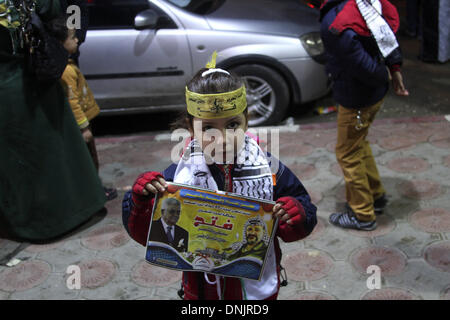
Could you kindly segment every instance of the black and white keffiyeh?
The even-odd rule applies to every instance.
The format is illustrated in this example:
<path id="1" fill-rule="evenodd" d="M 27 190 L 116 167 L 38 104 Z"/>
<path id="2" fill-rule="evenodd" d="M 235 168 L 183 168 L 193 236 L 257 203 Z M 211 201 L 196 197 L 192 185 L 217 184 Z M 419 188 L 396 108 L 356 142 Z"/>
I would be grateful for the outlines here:
<path id="1" fill-rule="evenodd" d="M 233 178 L 233 188 L 232 192 L 238 194 L 245 196 L 268 200 L 273 200 L 273 185 L 271 169 L 267 158 L 264 152 L 259 146 L 256 141 L 245 135 L 244 143 L 241 149 L 237 154 Z M 174 178 L 174 182 L 186 184 L 212 190 L 218 190 L 218 187 L 208 167 L 207 163 L 211 163 L 210 158 L 206 159 L 207 155 L 204 154 L 197 140 L 193 139 L 186 148 L 184 153 L 178 164 Z"/>
<path id="2" fill-rule="evenodd" d="M 384 58 L 385 58 L 396 49 L 399 45 L 397 41 L 396 37 L 394 33 L 388 24 L 382 16 L 382 6 L 379 0 L 356 0 L 356 3 L 360 12 L 376 42 L 380 51 Z"/>

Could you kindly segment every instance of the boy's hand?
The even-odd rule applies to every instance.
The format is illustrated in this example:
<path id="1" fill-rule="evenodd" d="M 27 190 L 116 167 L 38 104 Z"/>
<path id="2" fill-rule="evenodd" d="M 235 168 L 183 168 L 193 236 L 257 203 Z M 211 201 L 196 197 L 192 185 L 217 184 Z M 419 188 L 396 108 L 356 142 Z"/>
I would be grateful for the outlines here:
<path id="1" fill-rule="evenodd" d="M 148 196 L 151 194 L 155 194 L 155 195 L 159 192 L 164 192 L 168 185 L 162 175 L 158 172 L 147 172 L 140 175 L 137 179 L 133 186 L 132 190 L 135 195 L 142 196 Z"/>
<path id="2" fill-rule="evenodd" d="M 401 73 L 400 71 L 396 71 L 392 73 L 392 83 L 395 94 L 401 96 L 409 96 L 409 92 L 406 89 L 403 82 L 403 78 Z"/>
<path id="3" fill-rule="evenodd" d="M 303 221 L 305 216 L 305 213 L 303 208 L 299 201 L 292 197 L 283 197 L 278 199 L 276 204 L 273 208 L 273 218 L 279 218 L 280 224 L 286 223 L 291 226 L 297 225 Z"/>
<path id="4" fill-rule="evenodd" d="M 92 132 L 89 128 L 88 126 L 87 128 L 83 129 L 82 130 L 82 135 L 85 142 L 88 143 L 92 141 L 93 140 L 93 136 Z"/>

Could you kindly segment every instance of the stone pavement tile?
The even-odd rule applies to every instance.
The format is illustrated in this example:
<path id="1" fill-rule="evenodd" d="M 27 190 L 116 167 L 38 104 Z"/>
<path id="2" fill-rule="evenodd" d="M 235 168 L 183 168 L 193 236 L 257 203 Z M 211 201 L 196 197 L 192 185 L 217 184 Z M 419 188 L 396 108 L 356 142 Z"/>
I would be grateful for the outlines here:
<path id="1" fill-rule="evenodd" d="M 116 276 L 118 269 L 116 265 L 113 261 L 105 259 L 93 258 L 95 259 L 86 259 L 81 261 L 76 265 L 80 268 L 81 278 L 81 288 L 86 288 L 93 289 L 107 285 L 112 279 Z"/>
<path id="2" fill-rule="evenodd" d="M 450 300 L 450 285 L 447 286 L 447 287 L 443 289 L 440 295 L 440 299 L 443 300 Z"/>
<path id="3" fill-rule="evenodd" d="M 415 293 L 407 289 L 390 287 L 389 288 L 375 289 L 368 292 L 364 294 L 361 300 L 421 300 L 421 297 Z"/>
<path id="4" fill-rule="evenodd" d="M 330 224 L 327 217 L 325 230 L 320 237 L 316 239 L 309 239 L 308 237 L 302 240 L 305 244 L 305 249 L 319 250 L 326 252 L 336 261 L 345 260 L 348 258 L 349 253 L 360 247 L 370 246 L 372 242 L 371 238 L 365 238 L 354 236 L 347 230 L 336 227 Z"/>
<path id="5" fill-rule="evenodd" d="M 311 199 L 311 202 L 317 207 L 322 200 L 323 198 L 323 196 L 321 192 L 316 190 L 313 188 L 309 187 L 305 187 L 305 188 Z"/>
<path id="6" fill-rule="evenodd" d="M 408 136 L 399 135 L 395 136 L 390 136 L 378 139 L 377 141 L 377 145 L 384 149 L 388 151 L 396 151 L 411 150 L 415 148 L 416 146 L 416 140 L 414 137 Z"/>
<path id="7" fill-rule="evenodd" d="M 425 208 L 421 210 L 413 213 L 410 217 L 410 222 L 412 226 L 422 231 L 430 233 L 443 233 L 450 232 L 450 210 L 443 208 Z"/>
<path id="8" fill-rule="evenodd" d="M 418 173 L 426 171 L 431 167 L 427 160 L 417 157 L 395 157 L 389 161 L 386 165 L 391 170 L 402 173 Z"/>
<path id="9" fill-rule="evenodd" d="M 302 162 L 296 162 L 289 164 L 289 168 L 303 183 L 303 181 L 312 179 L 316 177 L 318 172 L 318 171 L 314 164 L 310 163 Z"/>
<path id="10" fill-rule="evenodd" d="M 0 274 L 0 290 L 7 292 L 26 291 L 39 286 L 46 281 L 52 271 L 52 266 L 48 263 L 44 261 L 35 259 L 33 260 L 23 261 L 13 267 L 5 268 Z"/>
<path id="11" fill-rule="evenodd" d="M 306 142 L 316 147 L 322 148 L 326 148 L 327 145 L 331 142 L 335 142 L 337 138 L 337 129 L 325 129 L 321 130 L 315 130 L 310 133 L 309 138 Z"/>
<path id="12" fill-rule="evenodd" d="M 286 270 L 288 278 L 297 281 L 311 281 L 320 279 L 326 277 L 333 270 L 334 264 L 334 259 L 325 252 L 314 249 L 302 249 L 294 251 L 290 251 L 282 256 L 282 264 Z"/>
<path id="13" fill-rule="evenodd" d="M 387 192 L 389 201 L 387 206 L 384 211 L 384 213 L 395 219 L 396 223 L 409 220 L 409 215 L 414 212 L 418 211 L 421 207 L 421 203 L 419 201 L 405 198 L 398 196 L 396 192 L 388 182 L 385 186 Z"/>
<path id="14" fill-rule="evenodd" d="M 165 142 L 143 141 L 132 142 L 126 143 L 117 143 L 112 146 L 109 143 L 107 149 L 99 148 L 98 152 L 100 164 L 100 176 L 105 184 L 121 188 L 132 185 L 138 175 L 146 171 L 162 171 L 171 164 L 170 152 L 174 144 L 169 141 Z"/>
<path id="15" fill-rule="evenodd" d="M 313 281 L 308 281 L 306 284 L 306 290 L 319 291 L 325 292 L 341 300 L 359 299 L 362 294 L 367 291 L 367 280 L 370 274 L 360 274 L 359 272 L 355 272 L 351 266 L 345 261 L 337 261 L 334 265 L 334 269 L 325 277 L 319 280 Z"/>
<path id="16" fill-rule="evenodd" d="M 288 282 L 287 286 L 281 287 L 280 290 L 278 298 L 280 300 L 294 300 L 305 291 L 305 283 L 301 281 L 296 281 L 288 277 L 287 282 L 288 280 Z"/>
<path id="17" fill-rule="evenodd" d="M 379 159 L 384 156 L 390 154 L 390 152 L 388 152 L 384 149 L 378 144 L 372 144 L 370 145 L 372 152 L 372 153 L 378 165 L 379 161 Z"/>
<path id="18" fill-rule="evenodd" d="M 437 198 L 445 194 L 445 189 L 441 186 L 439 182 L 427 179 L 412 179 L 414 180 L 405 181 L 401 183 L 397 184 L 398 191 L 405 197 L 410 199 L 417 200 L 428 200 L 432 199 Z"/>
<path id="19" fill-rule="evenodd" d="M 330 166 L 329 171 L 336 176 L 340 178 L 344 177 L 343 176 L 343 173 L 341 168 L 339 164 L 340 163 L 334 162 L 330 164 Z"/>
<path id="20" fill-rule="evenodd" d="M 289 300 L 338 300 L 337 297 L 325 292 L 315 291 L 307 290 L 309 291 L 303 291 L 291 296 Z"/>
<path id="21" fill-rule="evenodd" d="M 66 280 L 66 275 L 59 273 L 52 273 L 46 280 L 45 282 L 31 289 L 24 291 L 18 291 L 11 294 L 10 299 L 17 300 L 72 300 L 80 298 L 80 292 L 77 290 L 72 290 L 67 287 Z"/>
<path id="22" fill-rule="evenodd" d="M 436 133 L 429 138 L 429 142 L 434 146 L 443 149 L 450 149 L 450 128 L 448 128 Z"/>
<path id="23" fill-rule="evenodd" d="M 345 183 L 343 179 L 340 179 L 338 184 L 334 185 L 333 184 L 333 189 L 327 189 L 326 192 L 327 195 L 331 195 L 335 198 L 331 201 L 334 201 L 336 205 L 336 203 L 345 203 L 346 201 L 346 192 Z M 336 207 L 335 205 L 335 209 L 339 209 Z"/>
<path id="24" fill-rule="evenodd" d="M 359 248 L 350 254 L 349 261 L 354 269 L 362 274 L 366 274 L 369 267 L 372 266 L 377 266 L 380 270 L 381 274 L 385 276 L 395 276 L 401 274 L 405 270 L 407 263 L 407 258 L 405 254 L 396 248 L 376 246 L 368 246 L 370 247 Z"/>
<path id="25" fill-rule="evenodd" d="M 443 233 L 444 239 L 449 240 L 450 240 L 450 232 L 446 232 L 448 233 Z"/>
<path id="26" fill-rule="evenodd" d="M 439 299 L 441 293 L 450 282 L 449 273 L 441 272 L 436 270 L 421 259 L 410 259 L 408 263 L 407 267 L 403 273 L 394 277 L 384 277 L 382 273 L 381 275 L 385 281 L 381 288 L 388 287 L 394 287 L 407 289 L 412 291 L 419 295 L 424 299 L 431 300 Z"/>
<path id="27" fill-rule="evenodd" d="M 180 281 L 182 276 L 181 272 L 155 266 L 150 264 L 143 260 L 141 260 L 135 264 L 132 270 L 131 275 L 131 280 L 138 285 L 149 288 L 154 287 L 164 287 L 169 286 Z"/>
<path id="28" fill-rule="evenodd" d="M 180 272 L 154 266 L 144 261 L 139 261 L 133 268 L 129 279 L 135 284 L 148 290 L 153 289 L 152 293 L 148 297 L 149 299 L 170 300 L 178 300 L 179 298 L 177 292 L 181 287 L 181 281 L 182 273 Z"/>
<path id="29" fill-rule="evenodd" d="M 283 163 L 289 167 L 291 164 L 305 162 L 310 164 L 314 164 L 314 165 L 318 170 L 318 174 L 322 174 L 321 168 L 327 167 L 331 161 L 335 161 L 335 155 L 322 148 L 316 148 L 311 154 L 305 157 L 294 155 L 287 156 L 280 152 L 279 158 Z"/>
<path id="30" fill-rule="evenodd" d="M 450 155 L 446 156 L 444 156 L 442 162 L 444 166 L 449 167 L 450 167 Z"/>
<path id="31" fill-rule="evenodd" d="M 282 242 L 284 241 L 280 239 L 280 247 L 283 255 L 285 255 L 289 253 L 290 252 L 295 252 L 298 250 L 304 249 L 304 241 L 296 241 L 288 243 Z"/>
<path id="32" fill-rule="evenodd" d="M 114 199 L 106 202 L 105 207 L 107 210 L 107 214 L 106 218 L 111 220 L 108 222 L 114 223 L 118 223 L 122 225 L 122 202 L 125 192 L 125 190 L 118 190 L 118 194 L 117 198 Z"/>
<path id="33" fill-rule="evenodd" d="M 314 152 L 315 148 L 312 146 L 308 144 L 297 141 L 294 140 L 294 141 L 275 146 L 276 145 L 268 145 L 267 149 L 270 153 L 270 150 L 274 150 L 275 147 L 279 148 L 279 152 L 280 158 L 291 157 L 296 157 L 301 158 L 306 157 L 310 155 Z"/>
<path id="34" fill-rule="evenodd" d="M 27 246 L 24 250 L 28 253 L 33 253 L 38 254 L 42 252 L 50 251 L 61 247 L 64 245 L 65 241 L 63 240 L 61 241 L 53 242 L 53 243 L 38 245 L 40 244 L 31 244 Z"/>
<path id="35" fill-rule="evenodd" d="M 124 163 L 128 166 L 133 167 L 142 165 L 142 161 L 145 159 L 149 161 L 149 162 L 158 161 L 160 157 L 158 155 L 152 147 L 154 143 L 153 141 L 143 142 L 135 141 L 133 142 L 117 143 L 113 146 L 106 149 L 100 148 L 98 149 L 98 153 L 100 164 L 108 164 L 116 162 Z"/>
<path id="36" fill-rule="evenodd" d="M 114 163 L 105 164 L 100 166 L 100 176 L 102 180 L 104 185 L 113 186 L 116 188 L 123 188 L 127 186 L 131 186 L 134 182 L 139 174 L 148 170 L 148 167 L 144 165 L 137 167 L 128 167 L 124 164 L 119 162 L 112 162 Z"/>
<path id="37" fill-rule="evenodd" d="M 152 296 L 156 290 L 155 288 L 146 288 L 139 286 L 132 281 L 131 280 L 131 274 L 128 272 L 116 272 L 114 277 L 106 284 L 102 286 L 94 288 L 82 288 L 80 291 L 80 298 L 84 299 L 93 300 L 109 299 L 114 300 L 133 300 L 138 299 L 147 298 Z"/>
<path id="38" fill-rule="evenodd" d="M 344 193 L 345 191 L 342 177 L 339 177 L 332 174 L 327 170 L 319 167 L 317 164 L 316 166 L 318 174 L 314 179 L 310 180 L 300 180 L 307 191 L 314 190 L 321 193 L 322 197 L 323 198 L 327 197 L 331 197 L 336 198 L 337 194 L 339 194 L 342 187 Z"/>
<path id="39" fill-rule="evenodd" d="M 317 219 L 317 223 L 312 232 L 309 236 L 303 240 L 306 241 L 316 240 L 322 237 L 325 232 L 325 229 L 331 226 L 328 224 L 326 219 L 324 217 L 318 216 Z"/>
<path id="40" fill-rule="evenodd" d="M 132 239 L 130 237 L 130 241 L 123 246 L 115 248 L 108 250 L 99 251 L 96 255 L 97 258 L 107 259 L 115 262 L 121 272 L 131 272 L 134 266 L 140 261 L 144 260 L 145 256 L 146 249 L 141 245 L 137 243 Z"/>
<path id="41" fill-rule="evenodd" d="M 399 134 L 406 136 L 410 136 L 416 139 L 417 142 L 419 143 L 428 141 L 430 137 L 442 131 L 442 130 L 446 130 L 445 127 L 440 128 L 436 126 L 437 127 L 423 126 L 418 126 L 417 124 L 413 123 L 408 123 L 406 127 Z"/>
<path id="42" fill-rule="evenodd" d="M 81 245 L 79 239 L 72 239 L 66 241 L 62 246 L 55 249 L 38 253 L 35 257 L 35 259 L 39 259 L 47 262 L 51 264 L 54 272 L 61 273 L 65 273 L 70 265 L 78 265 L 82 261 L 86 259 L 95 258 L 96 252 L 85 248 Z M 18 257 L 20 258 L 21 256 L 26 254 L 26 252 L 22 252 Z"/>
<path id="43" fill-rule="evenodd" d="M 130 239 L 125 229 L 122 224 L 104 224 L 106 225 L 99 226 L 81 238 L 81 242 L 82 246 L 88 249 L 100 251 L 107 250 L 120 247 L 126 244 Z"/>
<path id="44" fill-rule="evenodd" d="M 450 241 L 439 241 L 434 243 L 433 243 L 428 246 L 424 249 L 424 257 L 426 262 L 437 270 L 440 271 L 447 272 L 450 276 Z"/>
<path id="45" fill-rule="evenodd" d="M 0 300 L 8 300 L 10 298 L 11 294 L 10 292 L 5 292 L 0 290 Z"/>
<path id="46" fill-rule="evenodd" d="M 424 247 L 442 238 L 440 234 L 427 233 L 416 229 L 406 222 L 397 222 L 397 227 L 394 231 L 374 239 L 374 243 L 378 246 L 393 248 L 397 249 L 404 253 L 409 258 L 418 258 L 422 257 Z"/>
<path id="47" fill-rule="evenodd" d="M 417 156 L 419 156 L 428 160 L 428 161 L 432 166 L 437 165 L 441 165 L 445 166 L 445 162 L 444 160 L 446 156 L 448 156 L 450 148 L 439 148 L 429 143 L 425 143 L 420 145 L 420 152 L 415 154 Z M 408 155 L 414 156 L 415 155 L 412 153 Z"/>
<path id="48" fill-rule="evenodd" d="M 181 280 L 177 282 L 166 287 L 156 287 L 155 293 L 151 296 L 150 297 L 151 299 L 156 300 L 181 300 L 181 299 L 178 295 L 178 290 L 180 290 L 181 286 Z"/>

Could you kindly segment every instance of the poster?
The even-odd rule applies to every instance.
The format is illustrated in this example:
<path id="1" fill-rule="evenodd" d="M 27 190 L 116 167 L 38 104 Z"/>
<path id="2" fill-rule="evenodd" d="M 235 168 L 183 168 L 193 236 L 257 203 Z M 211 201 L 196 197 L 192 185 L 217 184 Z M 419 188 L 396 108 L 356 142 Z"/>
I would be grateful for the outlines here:
<path id="1" fill-rule="evenodd" d="M 266 258 L 268 249 L 271 244 L 276 229 L 277 221 L 272 218 L 272 208 L 276 202 L 245 197 L 231 193 L 219 192 L 173 183 L 169 183 L 167 190 L 156 197 L 148 237 L 146 253 L 146 261 L 154 265 L 182 271 L 200 271 L 224 276 L 245 278 L 256 280 L 260 279 Z"/>

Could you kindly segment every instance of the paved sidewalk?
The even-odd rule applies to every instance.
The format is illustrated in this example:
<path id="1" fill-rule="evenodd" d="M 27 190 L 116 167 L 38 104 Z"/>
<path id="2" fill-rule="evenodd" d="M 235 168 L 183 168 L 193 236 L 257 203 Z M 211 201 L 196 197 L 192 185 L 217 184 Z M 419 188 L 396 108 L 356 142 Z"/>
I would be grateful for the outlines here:
<path id="1" fill-rule="evenodd" d="M 378 218 L 378 229 L 370 232 L 342 230 L 330 225 L 327 218 L 334 210 L 342 208 L 345 200 L 343 178 L 335 159 L 334 148 L 336 137 L 336 124 L 325 124 L 284 128 L 280 136 L 280 159 L 299 176 L 318 207 L 319 222 L 311 236 L 304 240 L 282 245 L 284 265 L 287 271 L 289 284 L 281 289 L 280 299 L 450 299 L 450 124 L 443 116 L 434 117 L 378 120 L 374 123 L 369 136 L 382 179 L 389 194 L 390 203 L 384 214 Z M 129 238 L 121 223 L 121 198 L 138 174 L 147 170 L 162 170 L 169 165 L 171 148 L 175 143 L 166 140 L 164 136 L 152 136 L 101 138 L 97 141 L 103 182 L 120 188 L 119 197 L 107 204 L 108 213 L 95 219 L 65 239 L 46 245 L 22 245 L 16 257 L 22 261 L 14 267 L 0 266 L 0 299 L 178 299 L 177 292 L 180 286 L 181 273 L 152 266 L 144 262 L 145 249 Z M 67 289 L 67 267 L 78 264 L 83 274 L 81 290 Z M 381 290 L 369 290 L 366 284 L 370 275 L 365 272 L 370 265 L 378 265 L 381 271 Z M 0 238 L 0 257 L 12 251 L 20 244 Z"/>

